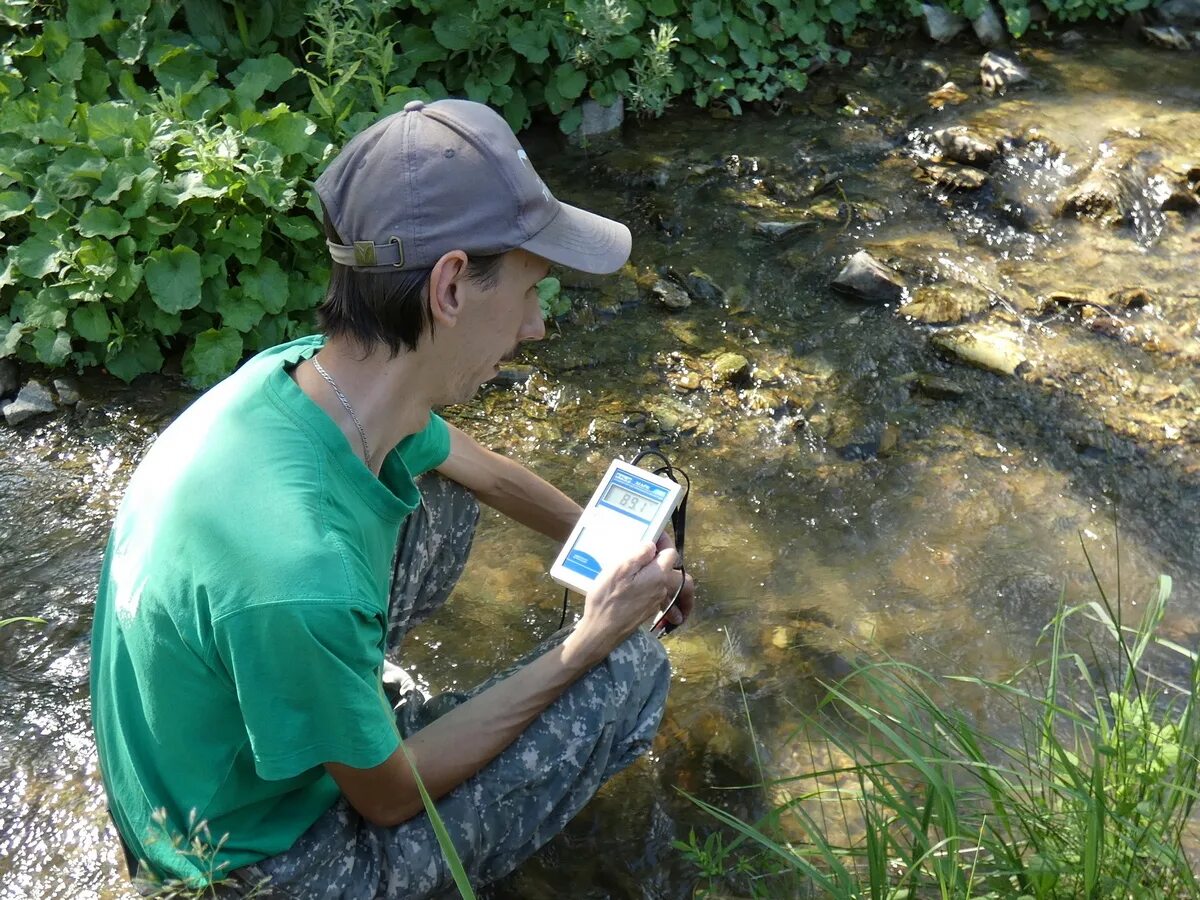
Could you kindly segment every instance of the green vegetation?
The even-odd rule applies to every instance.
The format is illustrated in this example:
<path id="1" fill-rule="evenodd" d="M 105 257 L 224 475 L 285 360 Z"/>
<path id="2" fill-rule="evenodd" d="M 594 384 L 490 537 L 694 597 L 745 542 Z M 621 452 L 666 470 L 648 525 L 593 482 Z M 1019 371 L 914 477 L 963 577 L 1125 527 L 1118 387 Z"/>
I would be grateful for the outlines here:
<path id="1" fill-rule="evenodd" d="M 251 352 L 310 330 L 328 266 L 310 185 L 337 147 L 367 123 L 417 97 L 466 96 L 498 107 L 515 130 L 527 126 L 536 114 L 552 115 L 566 133 L 579 128 L 585 99 L 607 106 L 621 99 L 634 114 L 659 115 L 670 103 L 720 104 L 736 115 L 748 103 L 770 103 L 804 87 L 814 62 L 850 59 L 840 42 L 857 30 L 902 28 L 921 12 L 917 0 L 351 0 L 266 1 L 252 5 L 223 0 L 0 0 L 0 284 L 0 358 L 10 356 L 51 367 L 103 367 L 125 381 L 175 362 L 195 385 L 212 384 Z M 1145 6 L 1148 0 L 1050 0 L 1048 7 L 1058 19 L 1101 18 Z M 1029 23 L 1028 0 L 1003 0 L 1010 28 L 1019 35 Z M 982 0 L 951 0 L 970 14 Z"/>
<path id="2" fill-rule="evenodd" d="M 1197 796 L 1198 694 L 1200 675 L 1196 654 L 1156 636 L 1172 586 L 1164 576 L 1136 628 L 1127 628 L 1101 588 L 1099 600 L 1076 608 L 1062 608 L 1043 634 L 1044 657 L 1009 681 L 938 677 L 899 662 L 863 665 L 829 690 L 828 697 L 793 737 L 813 750 L 813 772 L 764 784 L 773 807 L 762 820 L 750 824 L 700 800 L 695 801 L 726 827 L 677 845 L 699 868 L 710 890 L 734 885 L 756 896 L 809 896 L 890 898 L 1147 898 L 1200 896 L 1200 889 L 1182 845 Z M 1145 671 L 1146 654 L 1153 646 L 1177 655 L 1186 665 L 1186 683 L 1174 684 Z M 954 700 L 983 711 L 1005 710 L 1014 723 L 1007 734 L 981 724 Z M 1102 633 L 1099 645 L 1082 635 Z"/>

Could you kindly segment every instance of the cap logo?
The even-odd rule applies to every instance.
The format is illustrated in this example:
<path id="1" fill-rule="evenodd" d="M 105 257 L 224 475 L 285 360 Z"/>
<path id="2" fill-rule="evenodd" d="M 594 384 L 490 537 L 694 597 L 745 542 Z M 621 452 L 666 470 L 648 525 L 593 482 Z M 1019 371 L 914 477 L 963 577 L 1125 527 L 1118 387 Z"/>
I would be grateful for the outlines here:
<path id="1" fill-rule="evenodd" d="M 518 148 L 517 155 L 522 162 L 537 179 L 542 195 L 546 202 L 550 202 L 552 198 L 544 183 L 536 173 L 532 166 L 532 164 L 523 148 Z"/>
<path id="2" fill-rule="evenodd" d="M 354 248 L 355 266 L 372 266 L 376 265 L 377 259 L 373 241 L 354 241 Z"/>

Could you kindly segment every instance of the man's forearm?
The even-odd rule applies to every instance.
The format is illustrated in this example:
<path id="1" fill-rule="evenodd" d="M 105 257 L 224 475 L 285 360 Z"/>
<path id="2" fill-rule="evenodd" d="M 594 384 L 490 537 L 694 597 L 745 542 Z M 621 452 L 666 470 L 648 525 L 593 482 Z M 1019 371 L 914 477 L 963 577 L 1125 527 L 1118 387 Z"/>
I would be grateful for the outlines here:
<path id="1" fill-rule="evenodd" d="M 577 503 L 558 489 L 523 466 L 498 454 L 493 454 L 494 477 L 489 487 L 477 489 L 475 493 L 480 501 L 521 523 L 560 542 L 568 538 L 582 511 Z"/>

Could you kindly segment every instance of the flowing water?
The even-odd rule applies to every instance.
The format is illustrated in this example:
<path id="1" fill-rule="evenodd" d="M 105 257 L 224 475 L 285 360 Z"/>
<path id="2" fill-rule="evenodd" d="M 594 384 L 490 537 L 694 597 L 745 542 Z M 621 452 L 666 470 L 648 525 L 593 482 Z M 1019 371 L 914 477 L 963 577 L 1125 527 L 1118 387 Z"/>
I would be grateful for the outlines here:
<path id="1" fill-rule="evenodd" d="M 632 268 L 615 279 L 562 278 L 576 311 L 522 359 L 533 375 L 516 387 L 491 386 L 448 417 L 583 500 L 613 457 L 655 444 L 691 475 L 687 561 L 701 589 L 694 621 L 668 639 L 675 675 L 667 716 L 652 753 L 613 783 L 543 852 L 487 894 L 494 897 L 690 897 L 696 880 L 670 843 L 707 823 L 677 788 L 750 812 L 758 794 L 724 789 L 757 780 L 757 756 L 770 776 L 796 774 L 815 763 L 788 735 L 821 697 L 820 679 L 844 672 L 848 658 L 888 654 L 935 671 L 1006 677 L 1026 661 L 1061 596 L 1074 603 L 1096 596 L 1080 542 L 1131 617 L 1161 571 L 1177 580 L 1165 632 L 1191 648 L 1200 636 L 1200 492 L 1200 288 L 1200 215 L 1162 207 L 1161 174 L 1200 164 L 1200 67 L 1192 57 L 1091 36 L 1081 49 L 1042 46 L 1023 53 L 1037 84 L 995 99 L 979 92 L 978 53 L 905 48 L 858 53 L 847 72 L 819 74 L 792 106 L 728 121 L 692 110 L 629 129 L 619 148 L 565 151 L 554 133 L 534 133 L 526 145 L 558 195 L 632 223 L 636 237 Z M 107 822 L 88 719 L 87 661 L 92 599 L 107 529 L 129 472 L 152 438 L 194 395 L 163 377 L 127 389 L 87 375 L 81 407 L 42 424 L 0 431 L 0 616 L 39 615 L 47 622 L 0 631 L 0 898 L 130 897 Z M 562 593 L 546 577 L 555 545 L 486 515 L 467 572 L 451 605 L 410 638 L 403 660 L 432 691 L 471 685 L 557 627 Z M 976 336 L 1000 335 L 1028 361 L 1009 377 L 950 360 L 930 344 L 937 327 L 899 313 L 896 305 L 835 295 L 828 284 L 850 255 L 863 248 L 903 273 L 907 302 L 942 296 L 969 307 Z M 934 129 L 959 123 L 1009 136 L 990 183 L 979 191 L 946 189 L 916 178 Z M 1126 183 L 1124 225 L 1058 217 L 1056 200 L 1102 155 L 1133 141 L 1141 155 Z M 683 276 L 699 268 L 718 286 L 682 311 L 665 310 L 649 289 L 668 267 Z M 950 78 L 966 92 L 965 102 L 933 110 L 926 95 Z M 712 374 L 721 353 L 741 354 L 749 370 L 727 382 Z M 765 221 L 802 223 L 778 239 L 755 231 Z"/>

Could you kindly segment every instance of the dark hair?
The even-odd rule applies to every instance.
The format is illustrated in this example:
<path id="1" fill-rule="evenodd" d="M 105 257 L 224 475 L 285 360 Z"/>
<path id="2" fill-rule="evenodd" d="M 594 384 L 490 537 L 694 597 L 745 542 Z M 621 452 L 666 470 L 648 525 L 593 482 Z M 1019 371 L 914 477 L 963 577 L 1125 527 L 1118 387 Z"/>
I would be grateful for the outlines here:
<path id="1" fill-rule="evenodd" d="M 391 357 L 397 356 L 403 347 L 412 352 L 426 333 L 433 334 L 433 325 L 429 312 L 427 288 L 431 269 L 373 271 L 360 271 L 332 261 L 329 286 L 323 301 L 317 310 L 318 326 L 327 337 L 347 337 L 357 341 L 366 353 L 379 343 L 387 345 Z M 486 291 L 496 286 L 503 254 L 469 256 L 467 276 Z M 337 243 L 344 243 L 323 209 L 324 229 L 327 238 Z"/>

